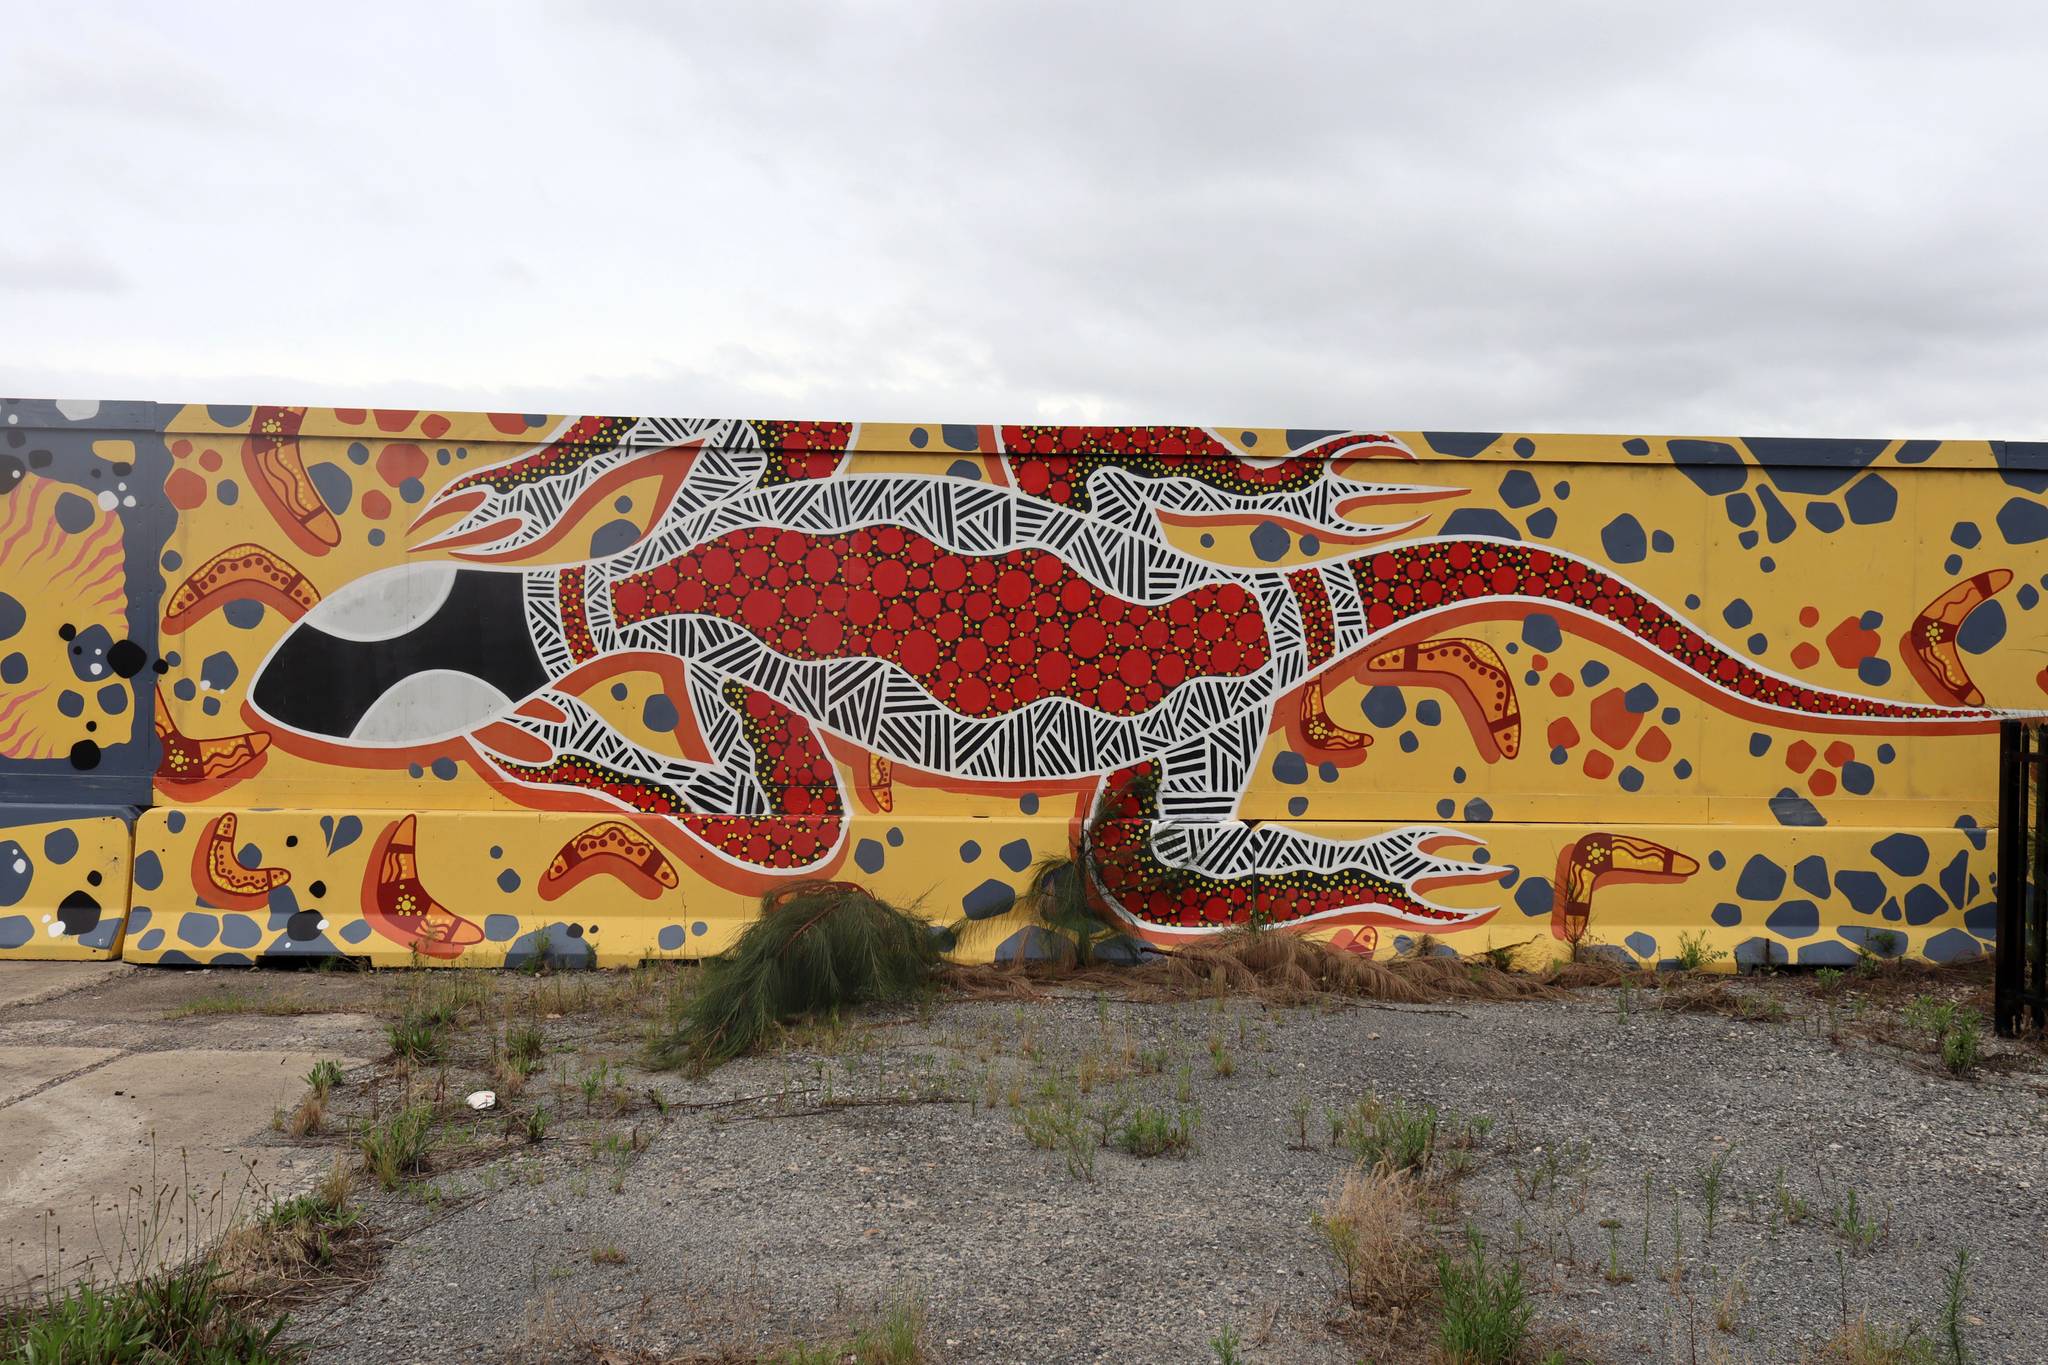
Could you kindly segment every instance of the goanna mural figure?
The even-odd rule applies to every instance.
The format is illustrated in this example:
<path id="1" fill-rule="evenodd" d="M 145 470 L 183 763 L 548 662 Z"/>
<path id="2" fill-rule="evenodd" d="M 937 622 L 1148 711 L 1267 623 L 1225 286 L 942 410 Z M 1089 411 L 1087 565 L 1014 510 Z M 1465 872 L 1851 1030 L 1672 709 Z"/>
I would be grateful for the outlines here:
<path id="1" fill-rule="evenodd" d="M 1591 560 L 1537 544 L 1472 535 L 1404 539 L 1420 520 L 1355 521 L 1448 491 L 1352 477 L 1413 457 L 1391 436 L 1335 432 L 1279 461 L 1248 460 L 1199 428 L 998 427 L 983 439 L 999 483 L 934 474 L 845 472 L 851 424 L 578 418 L 541 448 L 448 482 L 416 520 L 417 545 L 467 563 L 413 562 L 359 578 L 307 611 L 261 664 L 249 704 L 283 743 L 322 753 L 403 749 L 465 738 L 517 798 L 545 807 L 573 798 L 667 819 L 679 847 L 738 878 L 810 875 L 836 864 L 854 802 L 832 757 L 851 758 L 860 794 L 884 802 L 897 768 L 967 785 L 1094 783 L 1088 857 L 1100 899 L 1141 937 L 1163 944 L 1247 922 L 1344 929 L 1336 940 L 1369 949 L 1374 925 L 1433 932 L 1472 926 L 1492 913 L 1433 900 L 1444 887 L 1499 879 L 1505 869 L 1472 859 L 1469 833 L 1422 824 L 1345 840 L 1237 816 L 1265 737 L 1283 726 L 1299 747 L 1356 760 L 1371 740 L 1335 723 L 1323 708 L 1323 680 L 1340 670 L 1448 690 L 1485 758 L 1514 757 L 1522 742 L 1514 685 L 1498 654 L 1459 626 L 1543 609 L 1719 709 L 1779 727 L 1839 733 L 1968 732 L 1994 726 L 1953 645 L 1959 621 L 2001 583 L 1962 582 L 1915 621 L 1907 662 L 1943 702 L 1907 704 L 1814 687 L 1732 654 L 1679 614 Z M 680 758 L 634 742 L 584 699 L 594 681 L 628 667 L 662 670 L 686 699 L 700 751 Z M 1291 571 L 1223 565 L 1177 547 L 1168 528 L 1251 514 L 1309 533 L 1340 552 Z M 583 563 L 531 568 L 581 512 L 626 480 L 661 475 L 662 509 L 638 543 Z M 1648 875 L 1683 875 L 1697 864 L 1653 843 L 1633 854 Z M 290 440 L 295 412 L 260 410 L 253 428 Z"/>

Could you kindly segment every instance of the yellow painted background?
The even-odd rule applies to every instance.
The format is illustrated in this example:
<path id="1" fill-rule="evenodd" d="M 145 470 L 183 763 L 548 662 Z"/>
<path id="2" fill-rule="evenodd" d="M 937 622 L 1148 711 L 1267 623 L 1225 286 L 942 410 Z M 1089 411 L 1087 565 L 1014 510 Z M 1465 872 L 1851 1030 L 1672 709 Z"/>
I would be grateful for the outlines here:
<path id="1" fill-rule="evenodd" d="M 1374 695 L 1363 678 L 1332 680 L 1331 715 L 1375 740 L 1362 763 L 1291 754 L 1285 732 L 1270 735 L 1240 813 L 1344 839 L 1407 823 L 1448 824 L 1482 840 L 1487 861 L 1514 869 L 1505 886 L 1466 888 L 1444 899 L 1502 907 L 1490 922 L 1445 940 L 1457 952 L 1529 941 L 1553 953 L 1548 892 L 1559 850 L 1590 830 L 1652 838 L 1697 859 L 1701 870 L 1680 884 L 1608 886 L 1594 900 L 1592 939 L 1647 961 L 1673 954 L 1680 934 L 1702 932 L 1719 951 L 1775 943 L 1778 961 L 1832 961 L 1873 930 L 1897 934 L 1896 949 L 1950 957 L 1981 949 L 1989 933 L 1996 755 L 1993 736 L 1812 735 L 1741 720 L 1575 635 L 1539 649 L 1521 623 L 1495 622 L 1456 631 L 1491 643 L 1515 673 L 1524 726 L 1519 757 L 1487 763 L 1446 694 L 1414 686 Z M 1604 532 L 1625 512 L 1671 544 L 1614 570 L 1735 652 L 1816 685 L 1907 701 L 1927 701 L 1897 658 L 1897 637 L 1916 611 L 1956 580 L 1987 568 L 2013 569 L 2017 582 L 1999 598 L 2005 636 L 1967 663 L 1992 705 L 2037 709 L 2044 694 L 2036 612 L 2048 551 L 2000 535 L 2000 507 L 2037 495 L 2002 478 L 1990 443 L 1893 444 L 1845 482 L 1880 474 L 1898 495 L 1889 521 L 1824 531 L 1809 522 L 1806 505 L 1842 497 L 1779 493 L 1797 528 L 1784 542 L 1744 547 L 1720 497 L 1704 493 L 1670 461 L 1663 438 L 1502 435 L 1468 458 L 1437 453 L 1424 433 L 1395 433 L 1419 458 L 1360 469 L 1360 477 L 1468 491 L 1416 507 L 1418 536 L 1439 532 L 1456 513 L 1491 514 L 1525 537 L 1608 562 Z M 418 819 L 420 878 L 433 896 L 486 933 L 457 962 L 491 966 L 545 941 L 552 951 L 606 965 L 719 951 L 750 917 L 757 894 L 709 882 L 673 856 L 682 884 L 650 900 L 603 876 L 546 901 L 536 892 L 557 849 L 579 830 L 617 814 L 524 810 L 486 782 L 457 743 L 434 761 L 377 769 L 342 766 L 272 748 L 254 774 L 198 801 L 167 783 L 133 826 L 133 907 L 125 936 L 93 947 L 40 932 L 8 954 L 119 953 L 135 961 L 230 961 L 336 951 L 393 964 L 416 958 L 365 924 L 359 906 L 376 832 L 408 812 Z M 277 550 L 325 593 L 405 558 L 405 526 L 438 486 L 538 445 L 565 420 L 551 416 L 514 438 L 478 414 L 308 412 L 300 448 L 306 464 L 345 470 L 353 485 L 337 548 L 316 557 L 293 547 L 246 484 L 240 426 L 191 407 L 170 412 L 165 433 L 176 469 L 205 483 L 205 502 L 178 515 L 161 576 L 166 599 L 194 565 L 250 539 Z M 1082 798 L 1070 787 L 1035 794 L 928 788 L 906 773 L 888 814 L 860 811 L 834 874 L 947 921 L 1022 884 L 1035 858 L 1065 851 Z M 210 737 L 250 728 L 241 703 L 258 664 L 289 622 L 273 609 L 251 624 L 217 611 L 162 642 L 164 703 L 182 733 Z M 292 907 L 320 921 L 317 939 L 293 938 L 277 905 L 247 912 L 202 904 L 190 873 L 199 834 L 220 810 L 236 811 L 247 860 L 288 871 Z M 852 469 L 940 472 L 981 455 L 946 448 L 939 426 L 862 425 Z M 1262 558 L 1250 523 L 1174 532 L 1182 547 L 1223 563 L 1291 568 L 1338 552 L 1295 543 L 1279 558 Z M 1833 660 L 1823 639 L 1839 622 L 1874 611 L 1890 678 L 1875 685 Z M 82 847 L 71 863 L 124 885 L 131 874 L 119 820 L 75 821 Z M 1590 718 L 1597 697 L 1646 687 L 1658 695 L 1623 746 L 1601 743 Z M 651 479 L 618 490 L 632 511 L 595 513 L 543 562 L 570 562 L 602 521 L 644 517 Z M 661 747 L 638 721 L 653 675 L 621 675 L 625 697 L 592 696 L 623 729 Z M 1858 910 L 1835 879 L 1842 872 L 1880 875 L 1882 903 Z M 1252 455 L 1287 450 L 1284 430 L 1218 431 Z M 980 926 L 970 951 L 994 952 L 1024 921 L 1015 913 Z M 416 489 L 390 479 L 409 446 L 426 459 Z M 208 659 L 233 661 L 233 680 L 209 686 Z M 1924 861 L 1897 845 L 1877 845 L 1902 832 L 1924 842 Z M 27 847 L 49 832 L 34 825 L 0 830 Z M 1562 723 L 1578 737 L 1557 762 L 1551 737 Z M 1868 774 L 1867 793 L 1843 785 L 1849 764 Z M 1800 902 L 1813 906 L 1813 932 L 1780 932 L 1801 922 Z M 1723 613 L 1739 598 L 1751 614 L 1738 628 Z M 1818 646 L 1816 662 L 1792 663 L 1798 645 Z M 1745 493 L 1769 482 L 1750 460 Z M 333 828 L 353 818 L 362 832 L 338 841 Z M 1529 524 L 1542 511 L 1556 519 L 1540 538 Z M 1605 775 L 1587 773 L 1588 754 L 1605 755 Z"/>

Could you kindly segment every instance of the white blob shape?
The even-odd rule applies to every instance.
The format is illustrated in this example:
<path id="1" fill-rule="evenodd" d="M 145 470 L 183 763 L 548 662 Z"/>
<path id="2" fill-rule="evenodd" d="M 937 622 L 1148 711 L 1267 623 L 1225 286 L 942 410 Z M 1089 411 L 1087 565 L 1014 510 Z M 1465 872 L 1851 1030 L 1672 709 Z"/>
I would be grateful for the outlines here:
<path id="1" fill-rule="evenodd" d="M 103 490 L 97 495 L 96 502 L 102 510 L 113 510 L 118 504 L 118 497 L 116 493 L 110 490 Z"/>
<path id="2" fill-rule="evenodd" d="M 349 736 L 353 742 L 407 745 L 461 736 L 509 712 L 515 703 L 497 688 L 478 678 L 450 670 L 428 670 L 400 680 L 380 696 L 363 715 Z"/>
<path id="3" fill-rule="evenodd" d="M 137 500 L 134 494 L 128 494 L 122 500 L 122 506 L 129 508 L 134 508 L 137 504 Z"/>
<path id="4" fill-rule="evenodd" d="M 91 665 L 89 670 L 91 675 L 96 677 L 104 671 L 104 666 L 98 662 Z"/>
<path id="5" fill-rule="evenodd" d="M 421 563 L 401 565 L 365 576 L 331 594 L 304 616 L 299 625 L 343 639 L 366 641 L 387 639 L 402 635 L 433 616 L 451 592 L 458 569 L 450 564 Z"/>
<path id="6" fill-rule="evenodd" d="M 54 405 L 59 414 L 71 421 L 82 421 L 93 417 L 98 414 L 100 407 L 99 400 L 56 400 Z"/>
<path id="7" fill-rule="evenodd" d="M 12 870 L 18 874 L 24 873 L 28 870 L 28 865 L 24 859 L 17 858 L 12 865 Z"/>

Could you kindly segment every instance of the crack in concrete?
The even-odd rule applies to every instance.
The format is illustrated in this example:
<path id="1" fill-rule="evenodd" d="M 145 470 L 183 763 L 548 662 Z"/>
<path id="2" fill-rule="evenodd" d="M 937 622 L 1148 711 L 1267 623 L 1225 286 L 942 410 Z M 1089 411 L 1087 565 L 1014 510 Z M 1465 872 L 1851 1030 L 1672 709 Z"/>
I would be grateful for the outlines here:
<path id="1" fill-rule="evenodd" d="M 124 1050 L 117 1050 L 112 1054 L 65 1073 L 53 1077 L 19 1095 L 0 1101 L 0 1112 L 10 1108 L 62 1084 L 89 1074 L 132 1054 Z"/>

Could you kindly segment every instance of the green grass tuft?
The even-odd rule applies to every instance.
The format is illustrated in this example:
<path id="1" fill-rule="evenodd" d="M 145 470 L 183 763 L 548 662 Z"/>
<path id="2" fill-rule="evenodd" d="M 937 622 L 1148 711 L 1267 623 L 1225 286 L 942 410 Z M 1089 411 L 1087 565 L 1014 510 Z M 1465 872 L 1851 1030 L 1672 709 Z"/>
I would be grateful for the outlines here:
<path id="1" fill-rule="evenodd" d="M 305 1348 L 280 1341 L 287 1318 L 248 1315 L 219 1289 L 220 1272 L 209 1263 L 201 1262 L 111 1289 L 84 1285 L 64 1294 L 42 1297 L 0 1313 L 0 1359 L 30 1362 L 77 1362 L 81 1365 L 217 1365 L 286 1365 L 306 1358 Z"/>
<path id="2" fill-rule="evenodd" d="M 383 1120 L 357 1133 L 356 1145 L 366 1171 L 386 1190 L 396 1189 L 407 1179 L 422 1172 L 427 1155 L 435 1142 L 433 1108 L 425 1104 L 417 1104 L 391 1113 Z"/>
<path id="3" fill-rule="evenodd" d="M 700 1074 L 759 1047 L 785 1023 L 858 1005 L 901 1003 L 927 992 L 952 935 L 853 886 L 840 883 L 805 883 L 765 896 L 761 915 L 726 953 L 705 963 L 699 988 L 682 1006 L 677 1024 L 653 1040 L 651 1062 L 658 1067 L 683 1067 Z"/>

